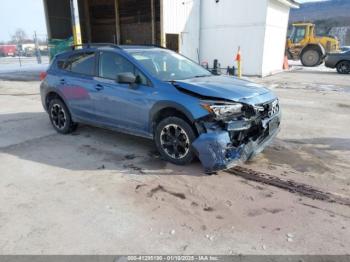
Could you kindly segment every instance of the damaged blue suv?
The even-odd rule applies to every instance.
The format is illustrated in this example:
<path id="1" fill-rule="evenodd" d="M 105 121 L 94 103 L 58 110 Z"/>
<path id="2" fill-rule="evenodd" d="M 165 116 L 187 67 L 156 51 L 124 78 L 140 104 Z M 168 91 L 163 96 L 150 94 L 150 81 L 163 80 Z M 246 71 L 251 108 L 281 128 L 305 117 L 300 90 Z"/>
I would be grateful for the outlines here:
<path id="1" fill-rule="evenodd" d="M 86 45 L 81 48 L 59 54 L 53 60 L 41 83 L 41 96 L 43 105 L 48 114 L 54 129 L 63 134 L 71 132 L 81 123 L 102 127 L 152 139 L 154 139 L 157 148 L 164 159 L 175 164 L 182 165 L 190 163 L 197 156 L 208 173 L 232 167 L 249 159 L 263 150 L 278 132 L 280 124 L 280 114 L 279 101 L 275 94 L 262 86 L 232 77 L 214 75 L 194 62 L 172 51 L 160 47 L 144 46 Z"/>

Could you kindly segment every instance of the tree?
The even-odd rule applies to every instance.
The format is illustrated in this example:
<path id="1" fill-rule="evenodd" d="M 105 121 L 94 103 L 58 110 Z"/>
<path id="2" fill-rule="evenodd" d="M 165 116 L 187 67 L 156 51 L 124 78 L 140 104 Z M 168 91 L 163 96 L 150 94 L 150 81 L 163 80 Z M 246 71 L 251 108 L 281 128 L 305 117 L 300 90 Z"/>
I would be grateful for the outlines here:
<path id="1" fill-rule="evenodd" d="M 18 28 L 12 36 L 12 41 L 20 44 L 25 40 L 27 39 L 27 35 L 23 29 L 19 28 Z"/>

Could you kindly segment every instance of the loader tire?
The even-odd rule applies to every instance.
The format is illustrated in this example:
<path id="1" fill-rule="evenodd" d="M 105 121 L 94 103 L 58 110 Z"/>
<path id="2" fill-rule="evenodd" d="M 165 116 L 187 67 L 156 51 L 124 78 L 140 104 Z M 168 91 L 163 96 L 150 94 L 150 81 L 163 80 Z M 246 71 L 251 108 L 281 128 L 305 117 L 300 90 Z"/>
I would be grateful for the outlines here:
<path id="1" fill-rule="evenodd" d="M 320 65 L 322 62 L 322 55 L 318 49 L 314 47 L 309 47 L 304 50 L 301 55 L 301 63 L 306 67 L 314 67 Z"/>

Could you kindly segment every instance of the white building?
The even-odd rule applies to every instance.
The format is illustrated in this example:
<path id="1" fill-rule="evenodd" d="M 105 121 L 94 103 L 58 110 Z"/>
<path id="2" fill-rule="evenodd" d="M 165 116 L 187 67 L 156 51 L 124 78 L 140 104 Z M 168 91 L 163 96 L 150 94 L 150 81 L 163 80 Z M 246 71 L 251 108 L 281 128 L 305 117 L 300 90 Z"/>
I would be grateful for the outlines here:
<path id="1" fill-rule="evenodd" d="M 169 0 L 163 1 L 163 31 L 164 35 L 163 39 L 166 39 L 167 34 L 179 34 L 179 52 L 197 61 L 199 56 L 200 62 L 206 61 L 212 64 L 214 59 L 218 59 L 222 67 L 232 66 L 235 62 L 235 56 L 240 45 L 242 54 L 243 66 L 243 73 L 247 75 L 252 75 L 265 76 L 282 70 L 284 55 L 289 14 L 290 8 L 297 8 L 298 4 L 290 0 L 195 0 L 191 1 Z"/>
<path id="2" fill-rule="evenodd" d="M 298 4 L 293 0 L 78 0 L 79 14 L 83 42 L 114 42 L 120 44 L 160 44 L 181 53 L 198 62 L 207 62 L 212 66 L 214 58 L 218 60 L 222 67 L 233 66 L 237 49 L 241 47 L 243 66 L 243 74 L 263 76 L 282 70 L 288 21 L 290 8 L 297 8 Z M 72 36 L 70 0 L 43 0 L 44 4 L 49 38 L 67 38 Z"/>

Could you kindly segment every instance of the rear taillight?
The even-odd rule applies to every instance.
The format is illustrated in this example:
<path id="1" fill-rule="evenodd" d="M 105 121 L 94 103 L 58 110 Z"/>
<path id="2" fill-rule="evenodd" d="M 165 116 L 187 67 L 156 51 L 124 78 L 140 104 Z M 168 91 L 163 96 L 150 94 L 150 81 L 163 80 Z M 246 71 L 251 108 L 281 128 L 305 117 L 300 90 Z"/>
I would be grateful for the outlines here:
<path id="1" fill-rule="evenodd" d="M 46 77 L 47 76 L 47 72 L 45 71 L 46 72 L 41 72 L 40 75 L 40 81 L 43 81 Z"/>

